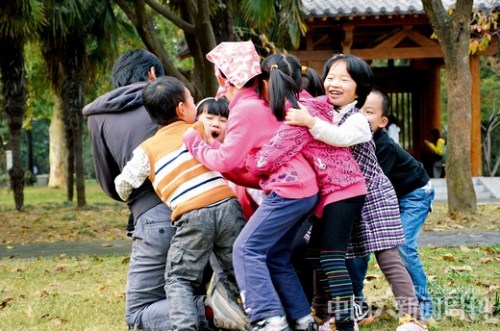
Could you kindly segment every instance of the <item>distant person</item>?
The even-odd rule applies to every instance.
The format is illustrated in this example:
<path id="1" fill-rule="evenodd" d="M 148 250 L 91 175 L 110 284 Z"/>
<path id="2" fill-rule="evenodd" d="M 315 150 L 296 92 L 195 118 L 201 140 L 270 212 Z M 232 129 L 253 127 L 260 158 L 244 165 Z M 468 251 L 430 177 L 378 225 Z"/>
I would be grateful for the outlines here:
<path id="1" fill-rule="evenodd" d="M 171 240 L 171 245 L 168 252 L 165 273 L 166 282 L 165 289 L 169 307 L 169 321 L 173 330 L 198 330 L 197 303 L 193 298 L 194 288 L 202 285 L 203 273 L 213 252 L 225 273 L 234 277 L 232 258 L 233 244 L 245 223 L 240 205 L 234 193 L 220 173 L 209 169 L 200 164 L 188 151 L 183 143 L 183 136 L 195 121 L 196 109 L 190 92 L 181 81 L 173 77 L 161 77 L 145 86 L 142 95 L 144 105 L 151 118 L 159 127 L 155 135 L 142 143 L 133 151 L 133 156 L 114 180 L 116 191 L 122 199 L 126 200 L 134 189 L 139 187 L 148 179 L 152 182 L 156 192 L 163 202 L 172 210 L 171 219 L 176 231 Z"/>
<path id="2" fill-rule="evenodd" d="M 106 194 L 115 200 L 122 201 L 115 189 L 114 181 L 132 155 L 133 150 L 157 131 L 157 126 L 153 122 L 143 106 L 142 91 L 148 82 L 164 75 L 164 70 L 158 58 L 146 50 L 139 49 L 125 52 L 115 61 L 112 72 L 113 90 L 99 97 L 83 108 L 83 115 L 88 118 L 88 126 L 94 163 L 98 182 Z M 171 328 L 168 316 L 169 307 L 167 303 L 165 291 L 165 271 L 167 254 L 170 246 L 170 241 L 175 231 L 170 221 L 171 211 L 157 196 L 150 181 L 146 180 L 141 186 L 132 191 L 126 202 L 132 214 L 135 225 L 132 234 L 133 241 L 125 294 L 125 319 L 129 328 L 136 329 L 162 330 Z M 208 326 L 205 316 L 203 297 L 198 297 L 200 327 Z"/>
<path id="3" fill-rule="evenodd" d="M 443 155 L 445 144 L 445 138 L 441 137 L 440 133 L 438 129 L 432 129 L 431 134 L 432 140 L 424 140 L 425 145 L 427 150 L 425 154 L 424 164 L 429 175 L 433 178 L 441 178 L 443 170 Z"/>
<path id="4" fill-rule="evenodd" d="M 400 145 L 399 135 L 401 130 L 398 124 L 398 122 L 395 116 L 391 114 L 386 116 L 388 120 L 387 129 L 387 133 L 390 138 L 399 145 Z"/>
<path id="5" fill-rule="evenodd" d="M 367 117 L 370 122 L 376 147 L 376 154 L 378 161 L 384 172 L 393 185 L 398 198 L 405 240 L 398 248 L 401 257 L 411 277 L 423 316 L 427 319 L 432 318 L 433 308 L 433 303 L 429 295 L 426 275 L 418 253 L 418 236 L 430 211 L 435 194 L 431 181 L 422 164 L 415 159 L 406 151 L 389 138 L 385 128 L 388 123 L 388 115 L 390 107 L 389 96 L 379 88 L 373 88 L 369 95 L 362 109 L 363 114 Z M 363 297 L 363 282 L 365 278 L 368 266 L 368 257 L 359 259 L 353 259 L 349 265 L 352 278 L 358 280 L 353 282 L 356 296 Z"/>

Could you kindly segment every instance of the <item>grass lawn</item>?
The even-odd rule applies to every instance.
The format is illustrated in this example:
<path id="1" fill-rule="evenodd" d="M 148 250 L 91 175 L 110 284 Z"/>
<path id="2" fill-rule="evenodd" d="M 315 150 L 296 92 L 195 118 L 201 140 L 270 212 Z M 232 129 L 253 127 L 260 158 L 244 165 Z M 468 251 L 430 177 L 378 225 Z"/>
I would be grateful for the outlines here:
<path id="1" fill-rule="evenodd" d="M 0 330 L 126 330 L 123 320 L 124 308 L 124 293 L 128 256 L 89 256 L 71 257 L 61 256 L 54 258 L 24 259 L 13 258 L 0 260 Z M 490 247 L 429 248 L 421 248 L 420 253 L 429 278 L 431 294 L 435 302 L 435 323 L 431 330 L 474 331 L 500 330 L 500 244 Z M 42 242 L 125 239 L 125 229 L 128 213 L 126 206 L 105 196 L 93 180 L 86 184 L 88 208 L 78 209 L 71 203 L 64 202 L 65 190 L 36 187 L 27 187 L 25 194 L 25 211 L 21 213 L 15 211 L 11 192 L 4 188 L 0 189 L 0 214 L 4 225 L 0 245 L 10 245 Z M 383 331 L 396 329 L 397 321 L 392 312 L 394 305 L 392 294 L 382 274 L 372 258 L 366 284 L 365 291 L 375 313 L 379 318 L 373 325 L 361 327 L 361 330 Z M 499 230 L 500 205 L 479 205 L 480 213 L 476 219 L 461 223 L 447 218 L 445 205 L 436 205 L 432 214 L 425 226 L 425 230 L 443 231 L 454 230 Z"/>
<path id="2" fill-rule="evenodd" d="M 12 192 L 5 188 L 0 188 L 0 212 L 4 227 L 0 241 L 0 244 L 18 244 L 65 241 L 98 240 L 105 240 L 126 239 L 125 229 L 129 213 L 126 204 L 113 200 L 104 194 L 95 180 L 88 180 L 86 184 L 86 199 L 88 206 L 80 209 L 76 208 L 74 203 L 66 201 L 66 194 L 64 189 L 34 186 L 26 187 L 24 200 L 25 204 L 25 209 L 22 213 L 15 210 Z"/>

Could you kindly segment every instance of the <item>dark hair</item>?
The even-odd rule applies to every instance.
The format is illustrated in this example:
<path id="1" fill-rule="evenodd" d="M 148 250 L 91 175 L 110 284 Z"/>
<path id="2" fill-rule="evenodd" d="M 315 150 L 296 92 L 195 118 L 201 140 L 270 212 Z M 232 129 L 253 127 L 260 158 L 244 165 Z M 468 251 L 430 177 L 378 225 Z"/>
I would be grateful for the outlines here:
<path id="1" fill-rule="evenodd" d="M 382 116 L 389 118 L 391 109 L 391 105 L 390 100 L 388 93 L 381 88 L 377 86 L 372 86 L 371 93 L 379 94 L 382 98 Z"/>
<path id="2" fill-rule="evenodd" d="M 435 144 L 440 137 L 441 139 L 441 135 L 440 132 L 437 128 L 433 128 L 432 130 L 431 128 L 431 136 L 433 140 L 433 141 Z"/>
<path id="3" fill-rule="evenodd" d="M 159 125 L 166 125 L 174 121 L 177 117 L 176 108 L 180 102 L 185 102 L 187 90 L 184 84 L 176 78 L 168 76 L 163 76 L 147 84 L 143 90 L 142 95 L 144 105 L 153 122 Z"/>
<path id="4" fill-rule="evenodd" d="M 158 58 L 151 52 L 141 49 L 136 50 L 128 51 L 122 54 L 114 63 L 112 71 L 112 80 L 114 88 L 124 86 L 143 81 L 148 81 L 148 73 L 151 67 L 154 67 L 156 77 L 164 76 L 164 70 L 162 65 Z"/>
<path id="5" fill-rule="evenodd" d="M 338 61 L 342 61 L 346 62 L 347 70 L 352 79 L 356 82 L 356 93 L 358 97 L 357 100 L 356 107 L 360 108 L 364 105 L 367 96 L 371 90 L 372 86 L 372 79 L 373 75 L 372 71 L 370 67 L 365 61 L 358 57 L 350 54 L 338 54 L 333 56 L 325 62 L 323 70 L 323 80 L 324 82 L 329 72 L 331 67 L 334 63 Z"/>
<path id="6" fill-rule="evenodd" d="M 206 98 L 198 102 L 196 106 L 197 113 L 197 117 L 205 112 L 209 114 L 225 117 L 229 117 L 229 110 L 228 103 L 223 99 L 216 100 L 216 99 L 212 97 L 210 98 Z"/>
<path id="7" fill-rule="evenodd" d="M 324 85 L 322 81 L 317 72 L 313 69 L 307 66 L 302 66 L 301 68 L 302 76 L 302 80 L 301 89 L 306 91 L 314 97 L 320 96 L 325 94 Z"/>
<path id="8" fill-rule="evenodd" d="M 263 80 L 268 76 L 269 86 L 269 105 L 278 121 L 283 121 L 285 117 L 285 109 L 284 111 L 285 100 L 291 103 L 293 107 L 298 108 L 298 98 L 301 87 L 302 80 L 301 65 L 299 61 L 295 56 L 288 54 L 272 54 L 262 61 L 261 66 Z"/>

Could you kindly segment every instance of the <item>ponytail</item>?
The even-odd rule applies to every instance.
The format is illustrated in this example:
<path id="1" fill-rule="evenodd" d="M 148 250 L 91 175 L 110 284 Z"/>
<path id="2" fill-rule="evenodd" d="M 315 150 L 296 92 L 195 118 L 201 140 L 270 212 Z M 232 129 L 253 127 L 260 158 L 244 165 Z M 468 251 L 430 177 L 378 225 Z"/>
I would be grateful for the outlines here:
<path id="1" fill-rule="evenodd" d="M 269 76 L 268 83 L 268 89 L 269 105 L 272 110 L 274 115 L 278 121 L 283 121 L 286 116 L 284 106 L 286 101 L 290 102 L 293 107 L 298 108 L 298 100 L 302 79 L 301 66 L 299 62 L 294 56 L 287 54 L 273 54 L 266 58 L 261 65 L 263 73 L 265 73 Z"/>

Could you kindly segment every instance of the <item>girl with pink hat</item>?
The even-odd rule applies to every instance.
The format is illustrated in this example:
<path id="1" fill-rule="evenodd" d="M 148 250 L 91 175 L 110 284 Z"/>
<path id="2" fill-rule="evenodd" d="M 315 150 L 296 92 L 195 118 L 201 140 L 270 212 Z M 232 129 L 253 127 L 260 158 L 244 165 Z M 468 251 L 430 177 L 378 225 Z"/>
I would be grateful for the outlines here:
<path id="1" fill-rule="evenodd" d="M 295 157 L 265 178 L 259 178 L 248 173 L 245 164 L 248 156 L 257 152 L 273 135 L 281 123 L 273 114 L 265 101 L 256 90 L 260 87 L 260 59 L 253 44 L 249 42 L 222 42 L 207 55 L 207 59 L 216 65 L 216 73 L 220 86 L 217 97 L 225 96 L 229 101 L 230 114 L 228 119 L 226 135 L 223 143 L 215 142 L 211 145 L 207 144 L 194 129 L 184 137 L 185 144 L 194 157 L 210 169 L 219 171 L 225 174 L 227 178 L 239 185 L 265 188 L 267 197 L 242 230 L 233 247 L 233 262 L 237 281 L 246 312 L 256 330 L 276 331 L 290 330 L 287 319 L 294 322 L 295 329 L 307 329 L 309 324 L 301 324 L 300 321 L 310 320 L 311 307 L 303 291 L 295 271 L 290 261 L 292 250 L 291 243 L 302 222 L 312 211 L 318 200 L 318 188 L 315 175 L 311 167 L 301 154 Z"/>

